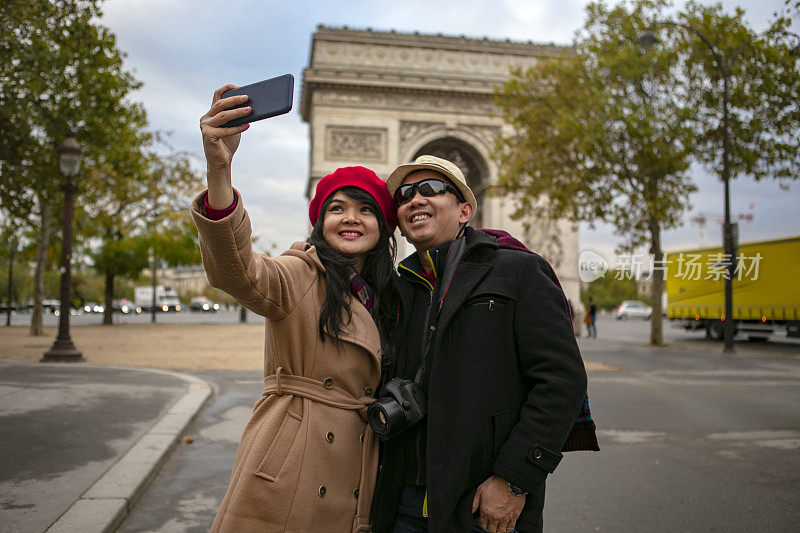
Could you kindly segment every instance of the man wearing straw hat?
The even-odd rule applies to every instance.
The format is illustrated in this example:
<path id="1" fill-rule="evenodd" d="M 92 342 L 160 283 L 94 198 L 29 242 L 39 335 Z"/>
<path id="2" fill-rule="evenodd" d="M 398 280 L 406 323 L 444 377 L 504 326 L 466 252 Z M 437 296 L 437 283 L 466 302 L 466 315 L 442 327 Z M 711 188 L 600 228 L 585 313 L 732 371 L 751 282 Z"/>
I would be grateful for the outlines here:
<path id="1" fill-rule="evenodd" d="M 422 407 L 422 420 L 409 420 L 397 435 L 388 430 L 384 438 L 377 493 L 373 503 L 374 532 L 402 532 L 541 531 L 546 476 L 554 470 L 565 450 L 598 449 L 586 394 L 586 374 L 572 328 L 565 297 L 551 266 L 506 233 L 492 230 L 477 231 L 467 225 L 478 204 L 460 169 L 449 161 L 426 154 L 393 170 L 386 184 L 397 205 L 400 230 L 417 251 L 398 265 L 400 298 L 395 355 L 387 357 L 378 404 L 391 403 L 388 382 L 406 379 Z"/>

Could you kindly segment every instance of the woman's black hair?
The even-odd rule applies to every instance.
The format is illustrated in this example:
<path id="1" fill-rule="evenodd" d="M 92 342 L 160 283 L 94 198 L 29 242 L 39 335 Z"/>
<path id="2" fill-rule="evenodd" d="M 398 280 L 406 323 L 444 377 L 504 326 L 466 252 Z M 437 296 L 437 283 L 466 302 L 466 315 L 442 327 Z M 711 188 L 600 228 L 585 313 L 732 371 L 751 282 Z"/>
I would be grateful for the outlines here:
<path id="1" fill-rule="evenodd" d="M 350 272 L 363 256 L 363 265 L 359 274 L 373 292 L 373 305 L 372 314 L 380 335 L 383 358 L 387 359 L 391 357 L 392 350 L 389 342 L 393 326 L 397 318 L 397 308 L 398 302 L 394 279 L 394 262 L 396 254 L 396 240 L 393 233 L 388 226 L 376 201 L 368 192 L 356 187 L 344 187 L 339 190 L 350 198 L 368 205 L 373 211 L 378 219 L 380 234 L 378 242 L 373 248 L 361 256 L 350 256 L 340 253 L 325 240 L 323 230 L 325 216 L 334 195 L 330 195 L 321 206 L 320 215 L 307 242 L 315 246 L 319 258 L 325 268 L 326 282 L 326 299 L 321 313 L 319 325 L 319 335 L 323 341 L 327 335 L 338 347 L 343 326 L 352 319 L 352 312 L 347 303 L 346 295 L 351 295 Z"/>

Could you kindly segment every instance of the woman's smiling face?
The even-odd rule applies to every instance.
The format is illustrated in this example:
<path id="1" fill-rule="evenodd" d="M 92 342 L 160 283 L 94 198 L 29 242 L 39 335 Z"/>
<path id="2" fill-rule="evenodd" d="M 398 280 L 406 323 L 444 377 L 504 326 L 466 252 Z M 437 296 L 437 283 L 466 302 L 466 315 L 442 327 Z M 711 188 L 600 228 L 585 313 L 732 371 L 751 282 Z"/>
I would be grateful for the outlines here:
<path id="1" fill-rule="evenodd" d="M 323 231 L 323 236 L 328 243 L 340 253 L 350 256 L 356 256 L 364 254 L 376 246 L 380 237 L 380 231 L 378 218 L 379 214 L 369 204 L 351 198 L 340 190 L 334 193 L 324 214 Z"/>

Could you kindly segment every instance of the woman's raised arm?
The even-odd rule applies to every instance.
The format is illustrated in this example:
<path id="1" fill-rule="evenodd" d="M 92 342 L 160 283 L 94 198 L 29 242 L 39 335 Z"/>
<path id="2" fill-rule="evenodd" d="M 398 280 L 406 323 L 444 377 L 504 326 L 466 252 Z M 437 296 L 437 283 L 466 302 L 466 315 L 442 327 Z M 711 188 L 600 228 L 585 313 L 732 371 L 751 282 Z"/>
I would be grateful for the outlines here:
<path id="1" fill-rule="evenodd" d="M 233 156 L 239 144 L 242 132 L 248 129 L 249 124 L 226 128 L 220 126 L 231 120 L 249 114 L 251 110 L 250 106 L 234 109 L 230 108 L 248 101 L 248 96 L 244 95 L 225 98 L 220 97 L 224 92 L 239 87 L 232 84 L 228 84 L 214 91 L 211 108 L 200 120 L 200 124 L 207 167 L 208 203 L 210 207 L 217 209 L 225 209 L 233 204 L 234 196 L 231 180 L 231 164 Z"/>

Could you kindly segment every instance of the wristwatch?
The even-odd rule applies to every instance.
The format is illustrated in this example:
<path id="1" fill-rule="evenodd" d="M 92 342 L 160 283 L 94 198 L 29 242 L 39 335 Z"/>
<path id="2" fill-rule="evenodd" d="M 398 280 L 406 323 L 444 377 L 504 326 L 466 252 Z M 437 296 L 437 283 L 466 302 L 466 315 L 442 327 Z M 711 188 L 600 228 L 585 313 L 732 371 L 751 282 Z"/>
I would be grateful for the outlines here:
<path id="1" fill-rule="evenodd" d="M 510 493 L 511 492 L 513 495 L 518 496 L 523 496 L 528 494 L 528 492 L 518 487 L 510 482 L 507 482 L 507 487 Z"/>

